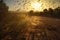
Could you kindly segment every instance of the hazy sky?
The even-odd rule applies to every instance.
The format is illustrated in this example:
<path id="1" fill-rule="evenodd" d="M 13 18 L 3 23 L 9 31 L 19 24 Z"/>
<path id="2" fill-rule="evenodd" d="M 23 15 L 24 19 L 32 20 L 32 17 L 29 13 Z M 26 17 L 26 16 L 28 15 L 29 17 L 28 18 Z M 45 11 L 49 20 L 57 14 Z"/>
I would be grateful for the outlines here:
<path id="1" fill-rule="evenodd" d="M 45 9 L 45 8 L 49 9 L 47 8 L 54 8 L 60 6 L 60 0 L 4 0 L 4 1 L 7 5 L 8 7 L 9 5 L 9 10 L 15 11 L 18 10 L 22 11 L 22 10 L 26 11 L 24 10 L 28 11 L 29 10 L 35 10 L 31 7 L 31 3 L 35 1 L 43 3 L 42 4 L 42 5 L 40 9 L 41 10 Z"/>

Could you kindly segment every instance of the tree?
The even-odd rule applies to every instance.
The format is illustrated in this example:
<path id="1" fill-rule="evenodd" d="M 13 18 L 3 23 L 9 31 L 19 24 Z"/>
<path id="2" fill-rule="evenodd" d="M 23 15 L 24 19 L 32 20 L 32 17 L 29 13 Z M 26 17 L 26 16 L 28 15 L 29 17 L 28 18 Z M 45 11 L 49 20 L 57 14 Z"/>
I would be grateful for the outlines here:
<path id="1" fill-rule="evenodd" d="M 3 33 L 4 25 L 3 27 L 4 23 L 2 20 L 4 20 L 6 15 L 7 15 L 8 11 L 8 6 L 2 1 L 4 0 L 0 0 L 0 37 L 1 39 L 4 32 Z"/>
<path id="2" fill-rule="evenodd" d="M 30 16 L 32 16 L 34 12 L 33 10 L 30 10 L 29 13 Z"/>
<path id="3" fill-rule="evenodd" d="M 43 12 L 47 12 L 49 10 L 45 9 L 44 8 Z"/>
<path id="4" fill-rule="evenodd" d="M 54 11 L 56 15 L 56 16 L 60 17 L 60 7 L 58 7 L 54 9 Z"/>
<path id="5" fill-rule="evenodd" d="M 49 8 L 49 14 L 52 16 L 54 16 L 54 10 L 51 8 Z"/>
<path id="6" fill-rule="evenodd" d="M 4 13 L 8 12 L 8 6 L 2 1 L 4 0 L 0 0 L 0 13 Z"/>
<path id="7" fill-rule="evenodd" d="M 1 20 L 5 17 L 8 12 L 8 6 L 2 1 L 4 0 L 0 0 L 0 16 Z"/>
<path id="8" fill-rule="evenodd" d="M 46 10 L 45 8 L 43 11 L 44 14 L 42 15 L 47 16 L 48 12 L 47 8 Z"/>

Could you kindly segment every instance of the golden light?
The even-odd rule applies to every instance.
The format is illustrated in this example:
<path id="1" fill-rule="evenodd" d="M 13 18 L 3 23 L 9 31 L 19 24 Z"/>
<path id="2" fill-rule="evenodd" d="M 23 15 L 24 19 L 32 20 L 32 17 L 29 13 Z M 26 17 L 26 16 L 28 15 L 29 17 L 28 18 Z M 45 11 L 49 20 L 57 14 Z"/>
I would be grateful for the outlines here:
<path id="1" fill-rule="evenodd" d="M 38 2 L 35 2 L 31 4 L 32 8 L 35 10 L 39 10 L 41 8 L 42 4 Z"/>

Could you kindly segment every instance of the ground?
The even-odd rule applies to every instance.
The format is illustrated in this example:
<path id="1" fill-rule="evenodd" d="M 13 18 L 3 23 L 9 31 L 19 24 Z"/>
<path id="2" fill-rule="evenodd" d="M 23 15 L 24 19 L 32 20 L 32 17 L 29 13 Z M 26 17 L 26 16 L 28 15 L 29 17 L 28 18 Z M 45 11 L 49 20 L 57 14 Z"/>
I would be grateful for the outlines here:
<path id="1" fill-rule="evenodd" d="M 13 16 L 12 17 L 8 18 L 7 17 L 3 21 L 1 21 L 0 25 L 3 30 L 0 33 L 1 36 L 0 37 L 1 37 L 1 40 L 60 40 L 60 19 L 57 19 L 57 18 L 41 17 L 41 16 L 28 16 L 26 15 L 27 17 L 25 17 L 25 14 L 24 17 L 22 17 L 22 15 L 19 16 L 18 14 L 17 14 L 18 15 L 18 18 Z M 21 17 L 23 18 L 22 20 L 20 19 L 19 18 L 21 18 Z M 13 19 L 11 19 L 13 17 Z M 15 18 L 17 18 L 16 20 Z M 21 17 L 20 16 L 21 16 Z M 23 28 L 22 28 L 23 27 Z M 21 28 L 21 29 L 20 28 Z"/>

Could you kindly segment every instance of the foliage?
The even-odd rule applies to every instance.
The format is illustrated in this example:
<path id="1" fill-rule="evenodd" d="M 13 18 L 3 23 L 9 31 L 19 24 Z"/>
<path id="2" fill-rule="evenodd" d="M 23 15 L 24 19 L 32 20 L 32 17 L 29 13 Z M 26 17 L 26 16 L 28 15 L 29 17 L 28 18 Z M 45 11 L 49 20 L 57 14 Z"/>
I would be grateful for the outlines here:
<path id="1" fill-rule="evenodd" d="M 60 18 L 60 7 L 58 7 L 54 9 L 50 8 L 48 9 L 50 10 L 45 9 L 41 12 L 30 12 L 29 15 L 33 16 L 31 15 L 36 16 L 42 16 L 55 18 Z"/>

